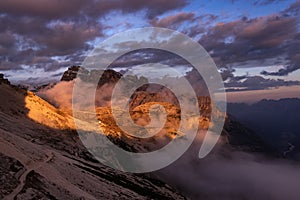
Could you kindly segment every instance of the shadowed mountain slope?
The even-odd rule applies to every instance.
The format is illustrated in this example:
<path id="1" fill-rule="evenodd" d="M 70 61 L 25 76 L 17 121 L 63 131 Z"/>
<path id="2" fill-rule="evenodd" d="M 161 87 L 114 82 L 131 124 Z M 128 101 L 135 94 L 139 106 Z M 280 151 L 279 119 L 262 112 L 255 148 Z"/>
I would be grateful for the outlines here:
<path id="1" fill-rule="evenodd" d="M 258 102 L 251 105 L 240 103 L 232 103 L 228 105 L 228 111 L 234 118 L 239 120 L 244 126 L 250 127 L 267 143 L 275 149 L 279 155 L 286 157 L 300 159 L 300 137 L 299 133 L 300 107 L 300 99 L 294 98 L 286 98 L 288 99 L 272 100 L 263 100 Z"/>
<path id="2" fill-rule="evenodd" d="M 153 179 L 151 175 L 122 173 L 98 163 L 83 146 L 74 127 L 73 118 L 68 109 L 61 109 L 52 105 L 31 92 L 12 86 L 6 81 L 1 81 L 0 86 L 0 92 L 3 98 L 0 99 L 0 155 L 1 163 L 0 167 L 1 179 L 0 198 L 9 199 L 81 199 L 186 199 L 182 195 L 163 182 Z M 96 108 L 99 125 L 110 140 L 126 150 L 137 152 L 145 152 L 160 148 L 174 138 L 184 136 L 184 133 L 179 133 L 176 128 L 180 119 L 180 112 L 173 95 L 168 93 L 168 99 L 160 100 L 169 92 L 163 89 L 158 91 L 154 90 L 149 91 L 149 84 L 145 90 L 140 90 L 132 96 L 130 112 L 132 119 L 137 123 L 149 123 L 148 112 L 154 101 L 165 107 L 169 114 L 166 125 L 160 134 L 147 140 L 141 140 L 125 135 L 115 124 L 109 107 L 104 106 Z M 267 152 L 268 148 L 253 132 L 227 117 L 219 146 L 253 152 Z M 206 130 L 210 120 L 211 104 L 208 97 L 199 97 L 201 116 L 199 123 L 201 130 Z M 110 69 L 102 79 L 98 89 L 100 93 L 107 92 L 104 87 L 108 81 L 112 85 L 120 78 L 119 74 Z M 74 74 L 70 73 L 70 81 L 74 79 Z M 56 85 L 50 88 L 55 89 Z"/>
<path id="3" fill-rule="evenodd" d="M 72 124 L 71 117 L 67 114 L 60 111 L 34 94 L 11 86 L 5 83 L 0 83 L 0 93 L 2 97 L 0 101 L 0 172 L 1 176 L 0 185 L 0 199 L 115 199 L 186 199 L 184 197 L 163 182 L 153 179 L 145 175 L 138 175 L 119 172 L 103 165 L 94 160 L 90 154 L 85 150 L 78 137 L 76 131 L 72 130 Z"/>

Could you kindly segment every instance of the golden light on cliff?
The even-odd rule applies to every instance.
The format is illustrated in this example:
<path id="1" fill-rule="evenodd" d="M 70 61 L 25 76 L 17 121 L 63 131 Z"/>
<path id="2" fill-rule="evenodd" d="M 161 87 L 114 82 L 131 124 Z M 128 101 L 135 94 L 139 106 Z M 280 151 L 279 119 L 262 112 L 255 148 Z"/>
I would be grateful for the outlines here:
<path id="1" fill-rule="evenodd" d="M 28 117 L 36 122 L 49 127 L 57 129 L 74 129 L 74 124 L 73 120 L 71 116 L 56 108 L 44 100 L 37 96 L 32 92 L 27 92 L 27 94 L 25 98 L 25 106 L 28 110 L 28 114 L 27 115 Z"/>

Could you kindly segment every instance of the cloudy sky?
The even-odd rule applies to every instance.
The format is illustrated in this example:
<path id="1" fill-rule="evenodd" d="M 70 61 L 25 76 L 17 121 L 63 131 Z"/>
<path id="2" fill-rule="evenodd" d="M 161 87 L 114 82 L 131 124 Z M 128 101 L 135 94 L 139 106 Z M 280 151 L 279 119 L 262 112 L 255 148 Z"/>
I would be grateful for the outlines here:
<path id="1" fill-rule="evenodd" d="M 186 34 L 198 42 L 210 53 L 221 72 L 229 92 L 240 92 L 270 89 L 277 87 L 285 86 L 287 91 L 300 85 L 300 1 L 290 0 L 264 0 L 260 1 L 232 0 L 207 0 L 203 1 L 171 0 L 84 0 L 0 0 L 0 73 L 4 73 L 12 82 L 19 83 L 36 84 L 59 79 L 68 66 L 81 64 L 86 55 L 100 42 L 116 33 L 134 28 L 147 27 L 151 26 L 169 28 Z"/>

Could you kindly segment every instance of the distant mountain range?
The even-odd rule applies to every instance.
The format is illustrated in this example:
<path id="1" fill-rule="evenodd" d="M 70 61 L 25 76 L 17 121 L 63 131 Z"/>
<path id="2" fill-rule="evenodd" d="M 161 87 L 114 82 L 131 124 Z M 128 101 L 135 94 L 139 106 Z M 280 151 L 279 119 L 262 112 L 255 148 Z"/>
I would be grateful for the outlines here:
<path id="1" fill-rule="evenodd" d="M 244 125 L 254 130 L 256 134 L 260 137 L 277 151 L 277 153 L 285 157 L 297 157 L 300 151 L 300 99 L 294 98 L 286 98 L 288 99 L 272 100 L 262 100 L 256 103 L 250 105 L 243 103 L 228 103 L 228 112 L 232 117 L 240 122 Z"/>

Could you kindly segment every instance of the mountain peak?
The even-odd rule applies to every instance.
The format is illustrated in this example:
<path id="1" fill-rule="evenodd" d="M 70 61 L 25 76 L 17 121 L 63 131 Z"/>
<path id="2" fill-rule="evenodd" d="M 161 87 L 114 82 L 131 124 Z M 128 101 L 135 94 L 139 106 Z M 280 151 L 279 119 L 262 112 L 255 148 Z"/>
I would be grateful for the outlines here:
<path id="1" fill-rule="evenodd" d="M 10 81 L 9 83 L 8 79 L 4 78 L 4 74 L 0 73 L 0 84 L 4 83 L 5 84 L 10 85 Z"/>
<path id="2" fill-rule="evenodd" d="M 68 68 L 64 73 L 61 79 L 61 81 L 70 81 L 76 78 L 77 76 L 77 74 L 80 68 L 80 66 L 72 66 Z"/>

